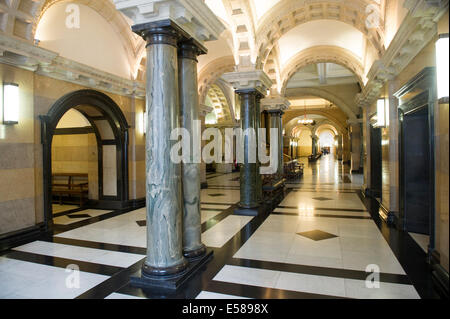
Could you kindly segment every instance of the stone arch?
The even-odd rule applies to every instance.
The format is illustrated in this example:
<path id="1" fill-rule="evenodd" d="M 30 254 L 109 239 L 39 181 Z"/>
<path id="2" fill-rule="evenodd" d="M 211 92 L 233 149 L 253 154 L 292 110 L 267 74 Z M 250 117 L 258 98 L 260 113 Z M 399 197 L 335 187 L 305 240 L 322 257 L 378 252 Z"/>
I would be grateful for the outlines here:
<path id="1" fill-rule="evenodd" d="M 332 103 L 338 107 L 352 120 L 356 120 L 357 118 L 351 106 L 346 102 L 337 96 L 323 89 L 317 88 L 295 88 L 296 92 L 305 96 L 314 96 L 325 99 Z"/>
<path id="2" fill-rule="evenodd" d="M 55 102 L 46 115 L 41 115 L 41 132 L 43 148 L 43 153 L 44 211 L 45 221 L 48 227 L 52 227 L 52 207 L 51 203 L 52 195 L 52 157 L 51 153 L 53 137 L 58 124 L 65 113 L 70 109 L 74 109 L 80 112 L 90 123 L 96 135 L 97 139 L 99 166 L 99 175 L 103 175 L 103 162 L 102 162 L 104 151 L 114 151 L 110 154 L 115 154 L 116 160 L 116 167 L 114 179 L 116 181 L 115 192 L 103 192 L 103 179 L 99 177 L 99 201 L 105 205 L 105 208 L 115 208 L 124 207 L 129 198 L 128 159 L 128 130 L 129 126 L 125 117 L 119 106 L 109 97 L 103 93 L 93 90 L 80 90 L 66 94 Z"/>
<path id="3" fill-rule="evenodd" d="M 314 135 L 318 135 L 321 129 L 327 129 L 333 131 L 333 132 L 335 135 L 339 135 L 339 131 L 338 130 L 332 122 L 328 120 L 325 120 L 321 121 L 314 127 L 313 132 Z"/>
<path id="4" fill-rule="evenodd" d="M 306 114 L 309 115 L 320 115 L 326 119 L 320 121 L 319 123 L 326 121 L 336 128 L 338 133 L 342 133 L 347 131 L 346 124 L 343 123 L 338 119 L 327 113 L 323 111 L 319 110 L 308 110 Z M 298 120 L 304 117 L 304 111 L 292 111 L 285 113 L 283 120 L 284 124 L 284 128 L 286 129 L 286 134 L 288 137 L 288 132 L 290 132 L 294 127 L 299 126 Z M 314 133 L 314 127 L 309 127 L 312 133 Z"/>
<path id="5" fill-rule="evenodd" d="M 213 84 L 225 73 L 229 72 L 233 72 L 235 68 L 235 61 L 233 56 L 226 56 L 214 60 L 206 65 L 199 73 L 199 82 L 198 80 L 200 102 L 204 104 L 209 87 Z"/>
<path id="6" fill-rule="evenodd" d="M 281 94 L 285 94 L 286 89 L 288 82 L 293 75 L 302 68 L 311 64 L 322 63 L 335 63 L 347 68 L 356 75 L 361 86 L 364 87 L 365 81 L 364 69 L 359 59 L 348 50 L 334 46 L 314 46 L 316 47 L 309 48 L 298 53 L 292 58 L 291 58 L 283 69 L 281 79 L 282 82 L 281 87 Z"/>
<path id="7" fill-rule="evenodd" d="M 257 66 L 261 68 L 265 63 L 273 47 L 276 43 L 285 33 L 299 25 L 315 20 L 321 20 L 325 19 L 341 21 L 355 28 L 365 35 L 368 40 L 378 53 L 378 57 L 385 51 L 384 44 L 383 13 L 377 1 L 369 0 L 322 1 L 312 2 L 305 0 L 282 0 L 270 9 L 262 18 L 259 22 L 256 34 L 258 54 Z M 377 8 L 379 12 L 380 22 L 377 27 L 368 29 L 365 22 L 370 13 L 366 11 L 369 5 Z"/>
<path id="8" fill-rule="evenodd" d="M 235 116 L 234 118 L 234 113 L 232 107 L 231 101 L 228 96 L 225 92 L 224 88 L 220 82 L 216 82 L 209 87 L 207 94 L 212 102 L 215 110 L 219 109 L 222 110 L 224 120 L 221 122 L 234 122 Z"/>

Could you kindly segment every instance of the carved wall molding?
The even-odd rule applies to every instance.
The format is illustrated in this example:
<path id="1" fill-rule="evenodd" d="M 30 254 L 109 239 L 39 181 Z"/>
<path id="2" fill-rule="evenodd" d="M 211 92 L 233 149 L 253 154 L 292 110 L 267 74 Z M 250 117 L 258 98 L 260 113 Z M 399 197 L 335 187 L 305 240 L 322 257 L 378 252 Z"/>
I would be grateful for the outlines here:
<path id="1" fill-rule="evenodd" d="M 368 73 L 368 82 L 362 93 L 357 95 L 355 100 L 358 107 L 370 107 L 379 96 L 383 87 L 387 81 L 396 77 L 433 38 L 437 33 L 437 20 L 444 12 L 448 10 L 448 0 L 406 0 L 404 5 L 409 11 L 392 41 L 382 58 L 376 61 Z"/>
<path id="2" fill-rule="evenodd" d="M 0 34 L 0 62 L 31 71 L 41 75 L 81 85 L 86 87 L 104 91 L 124 96 L 131 96 L 141 98 L 145 97 L 145 87 L 144 83 L 123 78 L 68 59 L 60 56 L 56 53 L 36 46 L 25 40 L 14 38 Z"/>

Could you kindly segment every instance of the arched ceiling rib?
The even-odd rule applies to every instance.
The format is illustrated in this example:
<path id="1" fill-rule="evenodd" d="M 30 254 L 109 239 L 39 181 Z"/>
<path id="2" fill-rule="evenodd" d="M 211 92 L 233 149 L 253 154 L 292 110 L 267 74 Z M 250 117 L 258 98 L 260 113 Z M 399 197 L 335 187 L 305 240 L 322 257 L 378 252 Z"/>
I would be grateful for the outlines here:
<path id="1" fill-rule="evenodd" d="M 360 60 L 349 51 L 340 47 L 328 46 L 316 46 L 300 52 L 293 57 L 289 61 L 283 69 L 281 75 L 281 86 L 279 90 L 281 94 L 285 94 L 287 85 L 290 78 L 299 70 L 307 65 L 321 63 L 334 63 L 345 67 L 354 73 L 358 77 L 361 87 L 365 85 L 366 78 L 364 74 L 364 70 Z"/>
<path id="2" fill-rule="evenodd" d="M 279 2 L 270 10 L 269 10 L 259 22 L 256 34 L 256 41 L 259 59 L 256 65 L 260 67 L 265 64 L 273 47 L 280 38 L 287 32 L 293 28 L 306 22 L 320 19 L 335 20 L 343 22 L 353 27 L 362 32 L 380 55 L 384 52 L 384 37 L 383 22 L 381 21 L 382 15 L 379 13 L 379 24 L 367 24 L 368 18 L 372 11 L 367 8 L 377 8 L 378 12 L 382 12 L 377 1 L 367 0 L 343 0 L 329 1 L 291 0 L 284 0 Z"/>
<path id="3" fill-rule="evenodd" d="M 231 108 L 230 101 L 225 94 L 222 88 L 218 84 L 214 84 L 210 86 L 207 94 L 209 98 L 213 105 L 212 106 L 216 115 L 217 121 L 218 119 L 218 124 L 229 124 L 234 122 L 234 113 Z"/>

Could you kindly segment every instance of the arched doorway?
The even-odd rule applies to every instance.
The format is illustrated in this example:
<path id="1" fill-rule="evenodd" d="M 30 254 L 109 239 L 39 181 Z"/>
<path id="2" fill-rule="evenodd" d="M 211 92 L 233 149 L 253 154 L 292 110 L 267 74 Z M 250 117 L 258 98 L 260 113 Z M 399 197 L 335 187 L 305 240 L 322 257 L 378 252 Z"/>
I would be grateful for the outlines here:
<path id="1" fill-rule="evenodd" d="M 56 129 L 62 117 L 70 110 L 74 109 L 80 113 L 89 121 L 96 136 L 98 152 L 98 200 L 96 204 L 99 208 L 106 208 L 111 209 L 124 207 L 129 198 L 128 189 L 128 124 L 118 105 L 108 96 L 100 92 L 92 90 L 81 90 L 67 94 L 56 101 L 50 109 L 47 115 L 41 116 L 41 133 L 43 148 L 43 171 L 44 215 L 47 228 L 52 228 L 52 144 Z"/>

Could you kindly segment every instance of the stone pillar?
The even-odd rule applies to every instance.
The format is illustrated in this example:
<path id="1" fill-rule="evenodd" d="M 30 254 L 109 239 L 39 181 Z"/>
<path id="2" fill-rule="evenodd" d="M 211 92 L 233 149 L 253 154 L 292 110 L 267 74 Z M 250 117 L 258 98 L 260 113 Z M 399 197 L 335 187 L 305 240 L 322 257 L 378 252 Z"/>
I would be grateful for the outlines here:
<path id="1" fill-rule="evenodd" d="M 257 169 L 258 167 L 257 163 L 251 163 L 249 160 L 249 152 L 252 151 L 247 139 L 244 143 L 244 162 L 241 166 L 240 175 L 240 200 L 239 207 L 249 209 L 258 207 L 260 204 L 260 193 L 257 187 L 259 186 L 258 179 L 260 180 L 260 175 Z M 244 132 L 248 129 L 256 129 L 256 116 L 260 114 L 256 112 L 256 97 L 259 93 L 255 90 L 249 91 L 237 91 L 235 92 L 241 96 L 241 127 Z M 258 147 L 256 147 L 256 152 L 258 152 Z"/>
<path id="2" fill-rule="evenodd" d="M 251 71 L 227 73 L 222 77 L 232 85 L 240 97 L 241 103 L 241 127 L 243 131 L 254 128 L 257 138 L 260 125 L 261 112 L 260 111 L 260 101 L 272 83 L 269 77 L 261 70 L 253 70 Z M 254 215 L 258 213 L 255 209 L 260 206 L 262 197 L 262 190 L 261 175 L 259 169 L 260 166 L 258 158 L 259 144 L 256 140 L 256 148 L 251 148 L 246 137 L 244 144 L 244 163 L 241 163 L 240 192 L 240 210 L 236 211 L 237 214 L 250 215 Z M 252 157 L 256 157 L 256 163 L 252 163 L 248 160 Z M 256 154 L 250 154 L 249 151 L 256 151 Z"/>
<path id="3" fill-rule="evenodd" d="M 349 131 L 344 135 L 343 146 L 343 151 L 344 153 L 343 158 L 343 162 L 346 164 L 350 165 L 351 163 L 351 149 L 352 151 L 351 144 L 351 140 L 350 131 Z"/>
<path id="4" fill-rule="evenodd" d="M 214 108 L 201 104 L 199 107 L 199 118 L 201 121 L 201 133 L 202 131 L 203 133 L 206 128 L 205 118 L 209 113 L 213 112 Z M 205 189 L 209 187 L 208 186 L 206 175 L 206 163 L 202 160 L 200 166 L 201 189 Z M 206 141 L 202 140 L 201 144 L 202 150 L 206 144 Z"/>
<path id="5" fill-rule="evenodd" d="M 201 162 L 201 127 L 197 128 L 194 123 L 199 119 L 198 105 L 197 56 L 207 52 L 200 44 L 191 40 L 179 43 L 178 60 L 179 82 L 181 121 L 182 127 L 189 131 L 191 138 L 190 144 L 191 146 L 189 163 L 183 163 L 182 167 L 183 193 L 183 253 L 186 258 L 194 258 L 202 256 L 206 253 L 206 248 L 201 239 L 201 218 L 200 199 L 201 191 L 200 166 L 199 159 Z"/>
<path id="6" fill-rule="evenodd" d="M 181 126 L 180 117 L 178 58 L 178 45 L 179 41 L 194 40 L 201 44 L 203 41 L 216 40 L 225 28 L 203 1 L 193 1 L 187 5 L 182 1 L 156 0 L 137 1 L 133 0 L 114 0 L 116 8 L 133 21 L 132 30 L 145 39 L 147 45 L 146 100 L 148 112 L 146 142 L 146 199 L 147 221 L 147 256 L 142 268 L 142 285 L 153 287 L 167 287 L 166 283 L 174 277 L 182 276 L 189 264 L 183 255 L 183 236 L 182 232 L 183 206 L 181 164 L 171 160 L 170 154 L 172 147 L 177 141 L 170 141 L 172 131 Z M 173 282 L 170 289 L 178 288 L 179 283 Z M 187 95 L 181 99 L 190 99 Z M 191 20 L 192 15 L 198 19 Z M 196 85 L 193 92 L 197 92 Z M 140 284 L 138 279 L 135 284 Z"/>
<path id="7" fill-rule="evenodd" d="M 261 127 L 261 99 L 265 96 L 261 94 L 256 94 L 255 105 L 255 111 L 256 115 L 255 128 L 257 144 L 257 154 L 259 154 L 259 148 L 263 146 L 265 152 L 266 146 L 259 143 L 266 137 L 259 137 L 259 130 Z M 262 180 L 262 176 L 260 172 L 261 163 L 257 155 L 256 164 L 256 186 L 258 202 L 263 202 Z"/>
<path id="8" fill-rule="evenodd" d="M 318 137 L 317 136 L 313 134 L 312 136 L 311 134 L 312 142 L 312 156 L 315 158 L 318 153 L 317 150 L 318 141 Z"/>
<path id="9" fill-rule="evenodd" d="M 400 200 L 399 177 L 399 125 L 398 110 L 399 102 L 398 98 L 394 95 L 399 86 L 398 80 L 392 79 L 387 83 L 387 87 L 389 96 L 388 104 L 389 114 L 388 128 L 389 132 L 389 201 L 389 213 L 391 216 L 391 220 L 397 220 L 400 208 L 399 205 Z"/>
<path id="10" fill-rule="evenodd" d="M 270 125 L 268 125 L 267 130 L 269 131 L 274 128 L 278 130 L 278 146 L 277 150 L 278 154 L 278 165 L 277 174 L 284 175 L 284 170 L 283 159 L 284 161 L 283 152 L 284 148 L 283 141 L 283 124 L 282 118 L 284 114 L 283 110 L 284 111 L 288 109 L 290 105 L 290 103 L 287 99 L 279 97 L 274 98 L 266 98 L 261 101 L 263 107 L 265 111 L 270 117 Z"/>
<path id="11" fill-rule="evenodd" d="M 354 123 L 350 123 L 351 129 L 351 147 L 352 145 L 351 154 L 351 171 L 354 173 L 360 173 L 361 163 L 362 142 L 361 125 L 358 121 Z"/>
<path id="12" fill-rule="evenodd" d="M 336 152 L 337 160 L 340 161 L 344 160 L 343 159 L 343 136 L 341 135 L 337 135 L 335 138 L 336 143 L 337 141 Z"/>
<path id="13" fill-rule="evenodd" d="M 180 36 L 179 31 L 169 24 L 162 26 L 152 26 L 138 31 L 143 36 L 147 43 L 147 84 L 146 88 L 147 96 L 147 108 L 148 112 L 146 142 L 146 163 L 147 189 L 146 193 L 147 215 L 147 256 L 142 271 L 144 277 L 164 276 L 178 274 L 187 268 L 187 261 L 182 254 L 182 203 L 181 164 L 174 163 L 168 155 L 175 142 L 170 140 L 171 131 L 180 127 L 180 115 L 179 100 L 177 42 Z"/>

